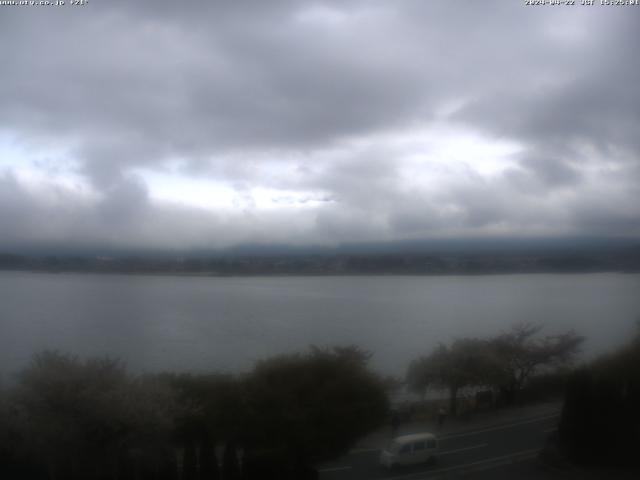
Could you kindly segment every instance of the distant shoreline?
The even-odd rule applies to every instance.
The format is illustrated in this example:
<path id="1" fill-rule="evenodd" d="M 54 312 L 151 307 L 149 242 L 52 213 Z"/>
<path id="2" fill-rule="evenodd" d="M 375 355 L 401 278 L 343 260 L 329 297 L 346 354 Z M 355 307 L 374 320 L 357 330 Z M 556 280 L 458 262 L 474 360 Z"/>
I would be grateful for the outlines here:
<path id="1" fill-rule="evenodd" d="M 465 276 L 471 277 L 482 276 L 555 274 L 559 275 L 594 274 L 640 274 L 640 269 L 630 270 L 577 270 L 573 271 L 569 270 L 503 271 L 468 272 L 420 273 L 385 272 L 339 273 L 236 273 L 200 272 L 186 272 L 164 271 L 155 272 L 133 271 L 55 270 L 0 269 L 0 272 L 60 275 L 68 274 L 91 275 L 116 275 L 162 277 L 220 278 L 278 278 L 297 277 L 301 278 L 308 277 L 442 277 Z"/>
<path id="2" fill-rule="evenodd" d="M 239 277 L 256 276 L 263 277 L 286 276 L 424 276 L 521 274 L 544 273 L 600 273 L 607 272 L 640 273 L 640 247 L 627 247 L 589 250 L 573 249 L 544 249 L 520 251 L 411 252 L 375 253 L 251 254 L 192 256 L 188 254 L 166 256 L 140 255 L 88 256 L 23 255 L 0 252 L 0 270 L 26 271 L 56 273 L 102 273 L 186 276 L 199 277 Z"/>

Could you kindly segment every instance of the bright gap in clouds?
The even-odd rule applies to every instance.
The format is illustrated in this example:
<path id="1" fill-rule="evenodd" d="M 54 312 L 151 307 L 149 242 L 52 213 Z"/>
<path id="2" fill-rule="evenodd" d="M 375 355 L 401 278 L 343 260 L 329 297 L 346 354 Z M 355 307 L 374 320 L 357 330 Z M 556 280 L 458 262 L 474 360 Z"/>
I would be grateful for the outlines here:
<path id="1" fill-rule="evenodd" d="M 147 187 L 152 200 L 179 204 L 204 209 L 229 209 L 234 207 L 235 192 L 229 185 L 211 180 L 182 176 L 172 173 L 158 172 L 148 169 L 136 169 L 135 174 L 142 179 Z"/>
<path id="2" fill-rule="evenodd" d="M 405 154 L 406 172 L 407 179 L 421 178 L 420 171 L 436 174 L 436 178 L 442 176 L 476 175 L 482 177 L 489 178 L 500 174 L 506 169 L 516 165 L 516 155 L 523 151 L 523 147 L 515 141 L 489 138 L 469 131 L 455 129 L 450 126 L 445 124 L 399 136 L 397 144 Z M 438 178 L 443 181 L 447 178 Z"/>
<path id="3" fill-rule="evenodd" d="M 137 169 L 136 173 L 147 185 L 151 199 L 160 202 L 168 202 L 185 206 L 209 210 L 236 211 L 256 210 L 295 209 L 308 208 L 316 206 L 332 201 L 329 195 L 312 191 L 298 191 L 287 189 L 279 189 L 256 185 L 237 187 L 229 183 L 210 178 L 201 178 L 174 173 L 165 173 L 157 172 L 147 169 Z"/>
<path id="4" fill-rule="evenodd" d="M 68 150 L 58 145 L 33 145 L 18 141 L 9 134 L 0 134 L 0 175 L 11 175 L 25 189 L 36 196 L 45 192 L 54 193 L 54 197 L 49 196 L 48 201 L 55 201 L 55 192 L 58 188 L 60 193 L 66 193 L 85 198 L 94 197 L 95 193 L 85 178 L 78 171 L 78 164 L 69 155 Z"/>
<path id="5" fill-rule="evenodd" d="M 503 138 L 493 138 L 447 122 L 434 122 L 434 123 L 400 131 L 391 132 L 371 137 L 352 140 L 352 157 L 366 153 L 384 152 L 386 160 L 394 163 L 402 186 L 407 189 L 422 190 L 426 193 L 447 188 L 451 184 L 466 180 L 491 180 L 501 175 L 505 170 L 517 167 L 519 157 L 525 150 L 524 146 L 514 140 Z M 349 154 L 343 151 L 340 155 L 348 161 Z"/>

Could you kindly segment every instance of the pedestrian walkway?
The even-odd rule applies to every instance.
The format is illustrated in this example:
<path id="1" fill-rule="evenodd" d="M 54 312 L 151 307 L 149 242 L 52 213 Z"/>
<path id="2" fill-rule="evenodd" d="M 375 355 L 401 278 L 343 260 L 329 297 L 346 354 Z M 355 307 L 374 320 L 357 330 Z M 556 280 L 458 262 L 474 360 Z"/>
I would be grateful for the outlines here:
<path id="1" fill-rule="evenodd" d="M 479 430 L 505 424 L 521 421 L 528 419 L 559 414 L 561 407 L 561 401 L 555 401 L 534 404 L 475 412 L 464 417 L 452 418 L 446 418 L 442 426 L 438 427 L 436 419 L 428 421 L 409 421 L 401 424 L 393 436 L 391 425 L 382 428 L 361 439 L 350 453 L 355 453 L 381 449 L 386 446 L 392 437 L 421 432 L 431 432 L 443 437 L 474 430 Z"/>

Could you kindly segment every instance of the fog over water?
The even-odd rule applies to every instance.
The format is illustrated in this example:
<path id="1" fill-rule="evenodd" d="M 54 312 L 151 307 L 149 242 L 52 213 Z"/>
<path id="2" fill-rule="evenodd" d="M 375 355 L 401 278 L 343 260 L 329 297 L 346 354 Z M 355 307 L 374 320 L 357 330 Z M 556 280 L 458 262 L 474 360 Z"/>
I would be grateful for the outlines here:
<path id="1" fill-rule="evenodd" d="M 520 320 L 544 323 L 547 335 L 573 328 L 586 338 L 583 350 L 585 358 L 607 351 L 623 343 L 634 328 L 640 313 L 640 274 L 556 274 L 469 276 L 239 277 L 195 277 L 124 275 L 60 274 L 0 272 L 0 370 L 4 376 L 26 365 L 31 355 L 41 349 L 58 349 L 83 356 L 104 355 L 122 358 L 133 371 L 186 370 L 216 370 L 237 372 L 249 369 L 256 360 L 277 353 L 305 350 L 309 344 L 330 345 L 354 343 L 373 352 L 372 367 L 383 374 L 403 375 L 410 360 L 441 342 L 464 336 L 486 336 L 496 334 Z"/>

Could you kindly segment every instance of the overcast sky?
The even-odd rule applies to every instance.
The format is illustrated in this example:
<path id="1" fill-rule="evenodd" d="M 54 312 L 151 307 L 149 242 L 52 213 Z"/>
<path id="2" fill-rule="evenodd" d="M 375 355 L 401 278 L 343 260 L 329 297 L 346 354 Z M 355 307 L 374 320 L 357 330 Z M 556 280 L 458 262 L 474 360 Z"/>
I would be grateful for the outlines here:
<path id="1" fill-rule="evenodd" d="M 324 0 L 249 0 L 193 2 L 166 1 L 92 0 L 85 6 L 0 6 L 0 249 L 20 245 L 180 248 L 224 247 L 244 243 L 334 244 L 352 242 L 461 237 L 639 236 L 640 228 L 640 6 L 524 6 L 524 1 Z"/>

